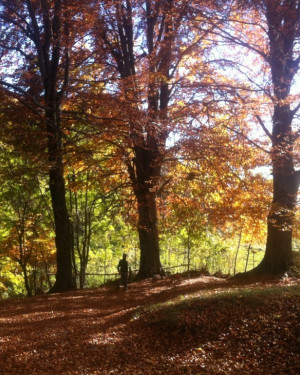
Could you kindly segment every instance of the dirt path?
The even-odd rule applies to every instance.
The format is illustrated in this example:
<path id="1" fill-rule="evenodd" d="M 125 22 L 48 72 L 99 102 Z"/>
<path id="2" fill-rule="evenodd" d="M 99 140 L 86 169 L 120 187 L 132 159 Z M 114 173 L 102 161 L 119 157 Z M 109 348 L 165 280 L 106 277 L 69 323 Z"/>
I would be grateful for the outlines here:
<path id="1" fill-rule="evenodd" d="M 69 293 L 43 296 L 19 300 L 0 301 L 0 374 L 11 375 L 57 375 L 128 374 L 132 375 L 145 374 L 228 374 L 261 374 L 260 370 L 251 367 L 247 358 L 238 360 L 227 367 L 222 366 L 223 356 L 229 348 L 233 353 L 233 348 L 224 346 L 216 351 L 217 343 L 221 343 L 222 334 L 227 335 L 233 325 L 246 329 L 238 313 L 232 320 L 232 306 L 202 305 L 201 311 L 195 310 L 193 306 L 178 317 L 172 309 L 162 316 L 149 307 L 155 304 L 183 296 L 182 298 L 206 294 L 215 294 L 237 287 L 224 280 L 211 277 L 202 277 L 188 280 L 167 279 L 155 282 L 146 281 L 130 285 L 129 290 L 125 292 L 106 287 Z M 295 360 L 300 358 L 299 353 L 292 353 L 283 372 L 277 371 L 275 375 L 286 375 L 298 373 Z M 284 303 L 291 311 L 291 306 L 295 306 L 294 319 L 298 321 L 299 301 L 290 296 Z M 292 332 L 285 331 L 283 326 L 283 331 L 290 340 L 294 340 L 291 348 L 300 343 Z M 264 311 L 267 315 L 284 314 L 278 310 L 280 305 L 274 305 L 270 311 Z M 242 310 L 246 320 L 247 310 L 241 303 L 237 308 Z M 224 336 L 223 344 L 231 338 Z M 289 349 L 285 345 L 283 355 Z M 203 330 L 204 325 L 210 329 Z M 213 345 L 212 351 L 208 346 Z M 243 367 L 246 362 L 248 367 Z M 274 374 L 269 371 L 268 375 Z"/>

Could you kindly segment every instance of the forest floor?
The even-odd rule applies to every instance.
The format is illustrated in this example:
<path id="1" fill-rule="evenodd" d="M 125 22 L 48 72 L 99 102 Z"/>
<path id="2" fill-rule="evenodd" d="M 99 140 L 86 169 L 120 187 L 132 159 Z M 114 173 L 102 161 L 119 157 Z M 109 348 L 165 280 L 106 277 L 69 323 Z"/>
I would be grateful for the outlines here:
<path id="1" fill-rule="evenodd" d="M 209 276 L 201 276 L 193 278 L 168 278 L 156 281 L 148 280 L 131 284 L 126 292 L 109 286 L 66 293 L 0 301 L 0 374 L 11 375 L 106 375 L 110 374 L 131 375 L 173 375 L 182 374 L 205 375 L 227 374 L 240 375 L 293 375 L 300 374 L 300 280 L 288 278 L 277 281 L 251 283 L 247 284 Z"/>

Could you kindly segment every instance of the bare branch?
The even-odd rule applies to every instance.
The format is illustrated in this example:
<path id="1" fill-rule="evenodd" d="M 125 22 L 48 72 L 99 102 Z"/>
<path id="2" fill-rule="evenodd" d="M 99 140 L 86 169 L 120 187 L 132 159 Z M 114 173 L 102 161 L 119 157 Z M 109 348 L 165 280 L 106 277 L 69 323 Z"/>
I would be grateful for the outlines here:
<path id="1" fill-rule="evenodd" d="M 171 177 L 169 178 L 163 182 L 159 188 L 158 189 L 156 193 L 157 196 L 161 196 L 162 193 L 166 185 L 170 183 L 172 181 L 173 177 Z"/>
<path id="2" fill-rule="evenodd" d="M 271 152 L 267 150 L 252 140 L 247 136 L 241 132 L 238 131 L 224 124 L 222 126 L 231 131 L 247 140 L 250 143 L 262 151 L 268 154 L 271 154 Z"/>
<path id="3" fill-rule="evenodd" d="M 4 49 L 3 50 L 7 49 L 5 50 L 10 50 L 15 51 L 19 53 L 23 56 L 28 60 L 32 62 L 34 61 L 34 60 L 33 56 L 28 54 L 25 52 L 20 48 L 16 46 L 15 47 L 11 47 L 4 44 L 0 44 L 0 48 Z"/>
<path id="4" fill-rule="evenodd" d="M 27 97 L 38 107 L 44 110 L 48 109 L 40 103 L 31 95 L 26 91 L 18 86 L 11 83 L 9 83 L 3 80 L 0 80 L 0 85 L 2 85 L 13 89 L 14 90 L 23 94 Z"/>
<path id="5" fill-rule="evenodd" d="M 270 139 L 271 141 L 272 139 L 272 135 L 267 128 L 264 123 L 260 116 L 261 115 L 257 115 L 255 116 L 262 128 L 266 134 Z"/>
<path id="6" fill-rule="evenodd" d="M 291 111 L 292 117 L 293 117 L 297 112 L 300 108 L 300 103 Z"/>
<path id="7" fill-rule="evenodd" d="M 237 37 L 233 35 L 229 32 L 221 28 L 218 24 L 218 23 L 213 24 L 214 28 L 219 30 L 219 32 L 212 29 L 211 33 L 217 36 L 219 36 L 228 41 L 237 45 L 243 46 L 244 47 L 260 55 L 263 59 L 267 61 L 268 59 L 268 55 L 263 52 L 263 51 L 248 43 L 241 40 Z"/>

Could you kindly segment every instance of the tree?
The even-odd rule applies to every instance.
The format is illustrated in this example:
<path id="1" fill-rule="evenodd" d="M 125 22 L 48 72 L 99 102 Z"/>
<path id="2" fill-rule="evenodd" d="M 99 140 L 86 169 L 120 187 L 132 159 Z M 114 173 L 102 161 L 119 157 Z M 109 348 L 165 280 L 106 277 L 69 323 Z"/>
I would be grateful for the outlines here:
<path id="1" fill-rule="evenodd" d="M 241 48 L 246 49 L 249 57 L 260 69 L 245 69 L 245 60 L 229 64 L 232 68 L 234 65 L 238 72 L 236 78 L 239 82 L 235 89 L 236 98 L 248 113 L 248 121 L 253 124 L 253 119 L 260 126 L 272 147 L 267 152 L 270 157 L 272 167 L 273 191 L 273 197 L 267 221 L 268 228 L 265 255 L 260 265 L 250 273 L 278 275 L 288 271 L 293 264 L 292 253 L 292 238 L 294 215 L 297 203 L 297 197 L 300 181 L 299 161 L 297 155 L 299 133 L 296 129 L 297 113 L 300 107 L 294 104 L 295 97 L 292 91 L 299 67 L 300 59 L 299 50 L 300 2 L 296 0 L 257 0 L 252 2 L 246 1 L 236 3 L 225 30 L 218 30 L 215 34 L 221 43 L 230 44 L 233 52 L 235 45 L 241 56 Z M 259 145 L 259 138 L 254 141 L 247 137 L 248 141 L 264 150 L 267 143 Z M 269 110 L 270 118 L 266 117 Z M 272 129 L 269 131 L 269 123 Z"/>
<path id="2" fill-rule="evenodd" d="M 57 266 L 56 281 L 52 291 L 57 292 L 73 289 L 71 253 L 72 245 L 71 227 L 66 204 L 64 170 L 63 145 L 62 106 L 69 85 L 70 53 L 75 42 L 75 20 L 74 13 L 79 2 L 72 5 L 69 0 L 38 0 L 15 1 L 1 0 L 0 7 L 2 68 L 6 68 L 6 80 L 1 79 L 0 83 L 12 92 L 15 97 L 36 114 L 36 121 L 40 122 L 44 132 L 43 136 L 47 143 L 49 175 L 49 182 L 55 226 L 55 240 L 57 252 Z"/>
<path id="3" fill-rule="evenodd" d="M 300 170 L 295 170 L 295 153 L 294 146 L 299 133 L 293 131 L 292 123 L 300 106 L 292 108 L 290 93 L 295 76 L 299 68 L 300 56 L 296 46 L 300 36 L 299 32 L 300 22 L 300 2 L 296 0 L 273 1 L 265 0 L 262 5 L 264 10 L 268 28 L 269 52 L 267 58 L 270 68 L 273 87 L 273 100 L 274 104 L 272 117 L 273 127 L 270 136 L 272 143 L 271 153 L 273 172 L 273 199 L 268 218 L 268 232 L 265 257 L 259 266 L 258 271 L 274 274 L 279 274 L 288 271 L 293 264 L 292 253 L 292 237 L 294 213 L 297 202 L 297 197 L 300 181 Z"/>
<path id="4" fill-rule="evenodd" d="M 156 196 L 160 180 L 161 167 L 163 162 L 168 132 L 167 128 L 168 110 L 171 92 L 169 85 L 174 58 L 172 51 L 174 47 L 175 36 L 183 15 L 185 1 L 176 9 L 174 2 L 169 0 L 159 2 L 151 1 L 122 1 L 118 0 L 113 3 L 106 1 L 99 5 L 99 15 L 95 37 L 99 50 L 105 51 L 108 59 L 114 66 L 120 78 L 118 90 L 123 97 L 122 105 L 128 124 L 126 135 L 130 149 L 127 147 L 126 163 L 138 207 L 138 228 L 141 252 L 139 277 L 147 277 L 161 272 L 157 218 Z M 140 47 L 136 47 L 139 39 Z"/>
<path id="5" fill-rule="evenodd" d="M 92 224 L 96 203 L 99 198 L 94 196 L 91 200 L 90 195 L 94 192 L 90 187 L 90 173 L 87 172 L 81 177 L 82 181 L 76 182 L 75 170 L 73 171 L 72 176 L 69 177 L 69 185 L 70 209 L 73 217 L 72 222 L 73 226 L 72 230 L 73 234 L 73 263 L 75 270 L 75 279 L 77 275 L 77 271 L 75 254 L 77 254 L 79 261 L 79 287 L 82 288 L 85 286 L 86 276 L 86 269 L 88 264 L 92 231 Z"/>
<path id="6" fill-rule="evenodd" d="M 168 145 L 168 137 L 180 123 L 187 123 L 191 118 L 199 100 L 193 100 L 199 87 L 193 86 L 184 74 L 193 75 L 196 69 L 192 69 L 191 64 L 203 67 L 202 60 L 205 48 L 201 45 L 207 35 L 207 29 L 200 33 L 193 32 L 190 28 L 195 17 L 201 18 L 201 12 L 194 12 L 192 3 L 185 0 L 177 1 L 171 0 L 155 1 L 151 0 L 123 1 L 119 0 L 114 2 L 104 1 L 99 4 L 98 18 L 94 32 L 96 51 L 95 56 L 96 60 L 105 73 L 102 82 L 110 76 L 111 80 L 106 90 L 112 93 L 111 98 L 114 102 L 114 107 L 106 111 L 115 115 L 115 122 L 112 118 L 114 134 L 120 134 L 117 146 L 121 150 L 122 160 L 126 165 L 134 194 L 137 202 L 138 218 L 138 229 L 141 251 L 139 277 L 147 277 L 161 272 L 158 225 L 157 196 L 166 184 L 161 173 L 166 159 L 176 147 Z M 204 3 L 200 11 L 212 5 Z M 203 71 L 203 77 L 208 72 Z"/>

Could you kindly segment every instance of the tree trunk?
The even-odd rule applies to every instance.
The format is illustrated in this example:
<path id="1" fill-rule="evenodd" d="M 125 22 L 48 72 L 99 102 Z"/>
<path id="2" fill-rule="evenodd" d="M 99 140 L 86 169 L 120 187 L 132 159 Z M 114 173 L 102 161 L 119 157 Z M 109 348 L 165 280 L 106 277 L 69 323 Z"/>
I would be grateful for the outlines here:
<path id="1" fill-rule="evenodd" d="M 55 239 L 57 254 L 56 253 L 57 261 L 56 281 L 51 291 L 54 292 L 63 292 L 74 288 L 72 276 L 72 245 L 71 228 L 68 214 L 66 206 L 65 193 L 65 183 L 62 169 L 54 167 L 51 167 L 49 182 L 55 225 L 55 232 L 56 236 Z"/>
<path id="2" fill-rule="evenodd" d="M 140 267 L 138 275 L 139 278 L 146 278 L 162 272 L 160 260 L 158 225 L 156 199 L 156 195 L 158 180 L 160 176 L 161 162 L 161 156 L 157 146 L 155 146 L 155 139 L 153 139 L 151 147 L 141 146 L 134 147 L 135 154 L 134 167 L 130 164 L 128 166 L 129 172 L 133 186 L 138 205 L 138 229 L 140 245 Z"/>
<path id="3" fill-rule="evenodd" d="M 190 277 L 190 266 L 191 258 L 190 260 L 191 256 L 191 245 L 190 232 L 190 228 L 188 228 L 187 235 L 188 235 L 187 242 L 187 265 L 188 277 Z"/>
<path id="4" fill-rule="evenodd" d="M 71 225 L 67 209 L 65 188 L 65 184 L 63 163 L 62 140 L 58 111 L 53 110 L 47 117 L 48 145 L 48 150 L 50 166 L 49 177 L 49 183 L 53 212 L 54 216 L 56 252 L 57 262 L 56 281 L 50 292 L 61 292 L 70 290 L 75 288 L 72 275 L 72 240 Z"/>
<path id="5" fill-rule="evenodd" d="M 253 270 L 249 273 L 277 276 L 289 271 L 293 264 L 292 249 L 292 238 L 294 215 L 297 202 L 297 196 L 300 180 L 300 173 L 295 171 L 293 163 L 293 142 L 291 138 L 291 112 L 288 105 L 282 105 L 278 104 L 275 108 L 273 117 L 272 152 L 273 178 L 273 200 L 268 217 L 267 226 L 267 238 L 265 255 L 261 263 Z"/>
<path id="6" fill-rule="evenodd" d="M 68 1 L 58 0 L 45 1 L 25 0 L 20 2 L 14 1 L 1 1 L 1 13 L 6 14 L 5 19 L 1 18 L 1 27 L 10 31 L 11 37 L 6 39 L 3 44 L 8 43 L 6 48 L 14 54 L 16 59 L 20 58 L 20 65 L 14 63 L 15 72 L 19 71 L 19 81 L 16 86 L 9 83 L 8 87 L 14 88 L 14 91 L 24 94 L 19 100 L 27 107 L 33 109 L 37 115 L 43 107 L 45 112 L 45 129 L 47 132 L 48 142 L 49 184 L 53 208 L 57 253 L 57 274 L 55 285 L 51 290 L 56 293 L 73 289 L 71 254 L 72 248 L 71 229 L 66 205 L 64 172 L 63 167 L 62 133 L 60 121 L 60 108 L 69 84 L 70 53 L 76 33 L 71 32 L 71 25 L 72 21 L 79 10 L 69 6 Z M 16 44 L 15 40 L 19 41 L 20 46 Z"/>
<path id="7" fill-rule="evenodd" d="M 292 235 L 294 212 L 296 205 L 299 182 L 296 174 L 288 176 L 281 176 L 274 173 L 274 196 L 270 212 L 268 216 L 268 231 L 265 256 L 257 269 L 266 274 L 277 275 L 287 272 L 293 264 L 292 251 Z"/>
<path id="8" fill-rule="evenodd" d="M 168 115 L 168 107 L 171 91 L 169 85 L 171 70 L 174 74 L 177 62 L 172 61 L 172 50 L 175 38 L 174 29 L 175 8 L 172 0 L 159 2 L 145 1 L 141 9 L 140 4 L 129 0 L 125 2 L 114 2 L 115 8 L 113 13 L 109 7 L 103 10 L 101 37 L 107 50 L 115 61 L 118 73 L 122 79 L 121 92 L 123 92 L 127 109 L 128 123 L 128 138 L 129 142 L 124 149 L 131 148 L 134 154 L 134 158 L 126 154 L 125 158 L 135 196 L 137 200 L 139 217 L 138 226 L 141 253 L 139 277 L 144 278 L 162 272 L 159 257 L 159 240 L 157 224 L 156 199 L 156 192 L 165 150 L 165 143 L 169 131 L 166 126 Z M 146 52 L 147 60 L 146 64 L 141 64 L 140 48 L 136 48 L 141 41 Z M 148 82 L 145 84 L 139 85 L 142 71 Z M 177 22 L 177 28 L 183 16 L 183 10 Z M 140 9 L 142 13 L 140 27 L 136 28 L 139 23 Z M 147 96 L 148 106 L 144 100 Z"/>
<path id="9" fill-rule="evenodd" d="M 157 218 L 156 199 L 155 194 L 146 190 L 138 195 L 138 210 L 139 216 L 138 229 L 140 245 L 140 267 L 138 277 L 143 278 L 151 277 L 156 274 L 161 274 L 161 269 L 159 245 L 159 240 L 157 222 Z"/>
<path id="10" fill-rule="evenodd" d="M 79 288 L 82 289 L 85 287 L 86 279 L 86 263 L 81 262 L 80 267 L 80 272 L 79 276 L 80 274 L 79 284 Z"/>
<path id="11" fill-rule="evenodd" d="M 25 287 L 28 297 L 30 297 L 32 296 L 32 292 L 29 281 L 27 269 L 26 264 L 24 264 L 20 262 L 21 263 L 19 263 L 22 269 L 24 278 Z"/>
<path id="12" fill-rule="evenodd" d="M 247 255 L 246 259 L 245 268 L 244 272 L 248 271 L 247 270 L 249 259 L 252 246 L 253 238 L 253 232 L 252 235 L 251 241 L 248 247 L 247 251 Z"/>

